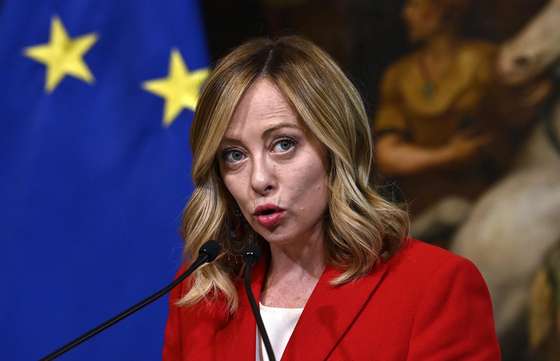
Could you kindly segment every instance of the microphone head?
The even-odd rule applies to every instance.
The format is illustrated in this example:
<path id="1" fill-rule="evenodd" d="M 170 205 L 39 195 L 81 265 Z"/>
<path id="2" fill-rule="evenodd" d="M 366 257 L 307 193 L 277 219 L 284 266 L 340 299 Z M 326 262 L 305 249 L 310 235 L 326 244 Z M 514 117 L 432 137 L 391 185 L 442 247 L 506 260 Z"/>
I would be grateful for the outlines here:
<path id="1" fill-rule="evenodd" d="M 243 256 L 244 259 L 246 263 L 253 264 L 257 262 L 261 255 L 261 251 L 259 246 L 255 243 L 250 243 L 250 244 L 246 246 L 242 252 Z"/>
<path id="2" fill-rule="evenodd" d="M 218 256 L 221 251 L 221 245 L 215 240 L 209 240 L 200 247 L 199 252 L 199 258 L 201 254 L 206 254 L 207 258 L 206 262 L 212 262 Z"/>

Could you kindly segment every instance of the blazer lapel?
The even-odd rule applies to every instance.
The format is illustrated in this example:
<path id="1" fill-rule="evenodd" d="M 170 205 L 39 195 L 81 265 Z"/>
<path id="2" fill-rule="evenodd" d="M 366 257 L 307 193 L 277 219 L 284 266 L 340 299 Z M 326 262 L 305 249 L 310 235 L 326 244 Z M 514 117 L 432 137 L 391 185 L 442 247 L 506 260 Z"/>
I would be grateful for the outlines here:
<path id="1" fill-rule="evenodd" d="M 326 360 L 360 314 L 386 273 L 388 266 L 387 261 L 378 264 L 371 273 L 355 281 L 339 286 L 331 286 L 329 282 L 341 273 L 335 269 L 327 266 L 308 301 L 284 352 L 282 361 L 303 360 Z"/>
<path id="2" fill-rule="evenodd" d="M 225 325 L 222 329 L 218 330 L 216 334 L 216 360 L 240 360 L 244 361 L 251 360 L 255 360 L 256 352 L 256 322 L 252 313 L 250 304 L 245 291 L 242 281 L 238 283 L 237 290 L 239 297 L 239 306 L 237 311 Z M 259 300 L 262 287 L 264 280 L 266 268 L 263 256 L 253 270 L 251 286 L 256 299 Z"/>

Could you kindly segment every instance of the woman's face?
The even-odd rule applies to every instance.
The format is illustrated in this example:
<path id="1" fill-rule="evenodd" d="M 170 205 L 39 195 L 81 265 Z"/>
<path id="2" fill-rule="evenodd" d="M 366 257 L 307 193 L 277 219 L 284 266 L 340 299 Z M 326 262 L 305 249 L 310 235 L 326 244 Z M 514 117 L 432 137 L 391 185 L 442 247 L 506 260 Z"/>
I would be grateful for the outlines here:
<path id="1" fill-rule="evenodd" d="M 407 27 L 410 40 L 414 42 L 425 40 L 441 30 L 441 9 L 438 9 L 432 0 L 407 0 L 403 9 L 402 15 Z"/>
<path id="2" fill-rule="evenodd" d="M 226 187 L 237 202 L 244 216 L 252 228 L 272 245 L 281 245 L 297 242 L 304 242 L 311 237 L 323 237 L 323 221 L 328 201 L 327 153 L 325 147 L 314 138 L 299 120 L 297 115 L 275 84 L 264 77 L 256 81 L 246 92 L 237 106 L 221 144 L 219 152 L 221 174 Z"/>

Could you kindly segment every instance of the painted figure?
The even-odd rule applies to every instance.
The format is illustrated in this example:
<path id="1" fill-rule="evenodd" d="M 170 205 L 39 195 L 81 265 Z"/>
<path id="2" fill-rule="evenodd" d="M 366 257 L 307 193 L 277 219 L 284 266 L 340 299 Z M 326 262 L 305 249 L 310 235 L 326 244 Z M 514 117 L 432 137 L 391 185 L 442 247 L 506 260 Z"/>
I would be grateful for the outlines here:
<path id="1" fill-rule="evenodd" d="M 377 162 L 382 173 L 394 178 L 407 199 L 413 218 L 413 234 L 430 239 L 432 233 L 452 229 L 467 216 L 472 200 L 476 199 L 509 165 L 513 147 L 532 113 L 532 107 L 515 101 L 520 95 L 516 89 L 501 86 L 495 67 L 497 48 L 490 43 L 464 39 L 457 34 L 469 4 L 467 0 L 407 0 L 402 13 L 412 42 L 419 43 L 420 47 L 391 66 L 387 70 L 382 84 L 379 108 L 374 121 L 374 133 L 377 137 Z M 444 232 L 443 238 L 450 234 Z"/>

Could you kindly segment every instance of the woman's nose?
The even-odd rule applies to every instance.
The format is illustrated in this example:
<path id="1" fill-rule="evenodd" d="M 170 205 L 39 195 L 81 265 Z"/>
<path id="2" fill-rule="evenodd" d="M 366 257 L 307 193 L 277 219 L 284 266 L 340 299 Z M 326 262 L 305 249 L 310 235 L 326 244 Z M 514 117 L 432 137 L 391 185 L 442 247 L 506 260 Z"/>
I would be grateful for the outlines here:
<path id="1" fill-rule="evenodd" d="M 251 182 L 251 186 L 256 193 L 262 195 L 268 195 L 276 189 L 276 183 L 275 166 L 270 160 L 265 157 L 258 157 L 260 158 L 255 158 L 252 167 Z"/>

